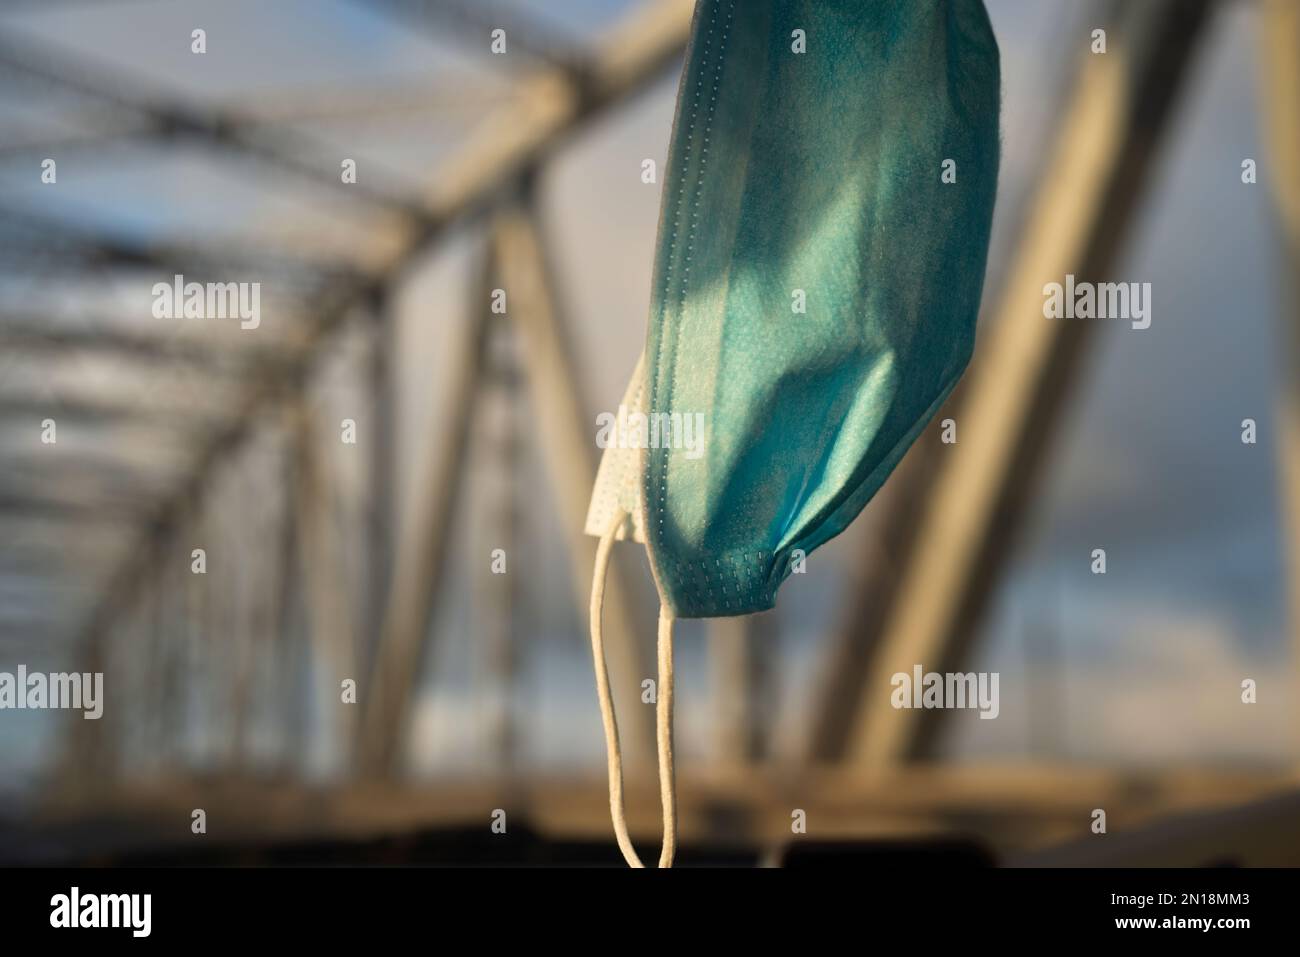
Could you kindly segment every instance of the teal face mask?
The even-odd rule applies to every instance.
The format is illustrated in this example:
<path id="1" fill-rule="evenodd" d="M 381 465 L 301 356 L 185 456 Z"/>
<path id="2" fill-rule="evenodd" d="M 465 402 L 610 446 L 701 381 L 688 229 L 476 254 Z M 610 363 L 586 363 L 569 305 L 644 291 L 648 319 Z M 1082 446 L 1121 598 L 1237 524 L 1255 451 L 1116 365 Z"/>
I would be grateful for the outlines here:
<path id="1" fill-rule="evenodd" d="M 630 537 L 645 544 L 661 600 L 658 706 L 666 840 L 661 866 L 672 861 L 671 700 L 671 619 L 737 615 L 771 608 L 796 554 L 807 554 L 842 531 L 868 502 L 955 386 L 972 352 L 996 188 L 1000 83 L 998 50 L 981 0 L 699 0 L 681 84 L 665 182 L 646 349 L 622 404 L 628 410 L 602 458 L 586 530 L 601 537 L 592 607 L 592 638 L 610 758 L 611 805 L 620 847 L 639 866 L 623 827 L 618 745 L 600 638 L 600 585 L 613 539 Z"/>

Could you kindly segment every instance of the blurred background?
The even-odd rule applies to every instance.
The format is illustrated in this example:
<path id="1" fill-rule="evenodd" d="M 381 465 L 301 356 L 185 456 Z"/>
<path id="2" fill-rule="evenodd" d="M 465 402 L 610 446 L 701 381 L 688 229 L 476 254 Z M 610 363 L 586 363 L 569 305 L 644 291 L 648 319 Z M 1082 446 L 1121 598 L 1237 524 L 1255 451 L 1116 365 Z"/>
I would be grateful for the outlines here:
<path id="1" fill-rule="evenodd" d="M 597 460 L 596 415 L 615 411 L 644 340 L 659 201 L 691 0 L 304 0 L 211 2 L 16 0 L 0 9 L 0 670 L 104 672 L 103 719 L 57 710 L 0 710 L 0 862 L 615 863 L 586 620 L 594 541 L 580 534 Z M 1002 52 L 1004 155 L 976 359 L 961 386 L 860 519 L 783 586 L 776 610 L 747 619 L 679 623 L 677 737 L 683 863 L 793 864 L 827 855 L 1009 864 L 1300 864 L 1296 629 L 1300 538 L 1300 307 L 1300 6 L 1290 0 L 986 0 Z M 616 548 L 607 623 L 635 838 L 658 845 L 652 707 L 641 703 L 640 681 L 653 674 L 654 588 L 641 548 Z M 893 710 L 889 676 L 913 668 L 998 672 L 1001 712 Z M 1042 286 L 1065 277 L 1152 284 L 1152 323 L 1044 319 Z M 261 322 L 154 317 L 154 283 L 260 282 Z M 940 442 L 942 419 L 959 424 L 956 445 Z M 509 291 L 505 315 L 488 309 L 496 288 Z"/>

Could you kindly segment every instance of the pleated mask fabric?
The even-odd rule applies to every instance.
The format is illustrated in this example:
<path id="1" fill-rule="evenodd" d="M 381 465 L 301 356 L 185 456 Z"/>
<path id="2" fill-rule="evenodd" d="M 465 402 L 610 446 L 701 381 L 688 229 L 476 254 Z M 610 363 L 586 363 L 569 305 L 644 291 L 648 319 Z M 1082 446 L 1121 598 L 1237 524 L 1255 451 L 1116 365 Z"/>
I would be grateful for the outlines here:
<path id="1" fill-rule="evenodd" d="M 735 615 L 771 608 L 796 550 L 806 555 L 843 530 L 873 496 L 956 384 L 971 355 L 984 275 L 999 160 L 1000 56 L 981 0 L 703 0 L 698 4 L 680 90 L 665 182 L 646 349 L 629 389 L 627 448 L 606 448 L 586 530 L 602 535 L 616 506 L 632 517 L 617 533 L 646 543 L 661 599 L 679 618 Z"/>
<path id="2" fill-rule="evenodd" d="M 874 495 L 957 383 L 973 352 L 999 165 L 1000 66 L 998 48 L 981 0 L 700 0 L 696 8 L 680 87 L 664 183 L 647 339 L 597 476 L 586 531 L 602 537 L 592 604 L 592 633 L 598 678 L 605 677 L 600 635 L 601 578 L 613 539 L 629 537 L 646 545 L 661 604 L 660 685 L 667 679 L 669 714 L 659 722 L 666 861 L 671 864 L 671 628 L 673 619 L 740 615 L 771 608 L 797 554 L 807 555 L 845 529 Z M 611 807 L 623 852 L 637 865 L 623 826 L 617 734 L 606 679 L 600 690 L 610 755 Z"/>

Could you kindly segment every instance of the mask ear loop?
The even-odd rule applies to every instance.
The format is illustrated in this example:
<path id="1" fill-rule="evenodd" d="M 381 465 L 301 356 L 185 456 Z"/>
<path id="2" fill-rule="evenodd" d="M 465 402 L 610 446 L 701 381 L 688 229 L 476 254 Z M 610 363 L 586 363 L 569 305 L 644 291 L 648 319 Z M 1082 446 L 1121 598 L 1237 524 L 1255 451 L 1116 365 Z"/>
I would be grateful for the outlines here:
<path id="1" fill-rule="evenodd" d="M 618 508 L 609 526 L 599 541 L 595 561 L 590 609 L 590 626 L 597 690 L 606 741 L 611 816 L 618 845 L 630 867 L 644 868 L 628 836 L 624 805 L 621 749 L 616 717 L 604 651 L 602 618 L 604 591 L 611 549 L 617 533 L 628 514 Z M 659 616 L 657 644 L 658 674 L 656 702 L 656 729 L 660 791 L 663 814 L 663 841 L 658 867 L 671 868 L 675 854 L 676 834 L 676 811 L 672 724 L 673 704 L 673 666 L 672 627 L 674 619 L 670 610 L 661 604 Z"/>

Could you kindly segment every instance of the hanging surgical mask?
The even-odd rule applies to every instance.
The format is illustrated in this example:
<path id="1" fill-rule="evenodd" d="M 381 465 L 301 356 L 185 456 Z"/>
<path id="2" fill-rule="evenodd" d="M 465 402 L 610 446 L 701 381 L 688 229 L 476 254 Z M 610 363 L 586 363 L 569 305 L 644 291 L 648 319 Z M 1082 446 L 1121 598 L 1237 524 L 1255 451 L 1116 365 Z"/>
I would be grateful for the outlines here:
<path id="1" fill-rule="evenodd" d="M 647 342 L 598 473 L 586 530 L 600 537 L 591 610 L 593 648 L 610 764 L 611 807 L 618 841 L 630 864 L 640 866 L 623 822 L 618 736 L 604 660 L 600 615 L 604 576 L 613 540 L 628 537 L 645 544 L 661 601 L 657 720 L 665 835 L 660 867 L 672 863 L 675 825 L 671 727 L 673 618 L 739 615 L 771 608 L 796 554 L 806 555 L 845 529 L 876 492 L 957 383 L 971 355 L 984 276 L 999 161 L 999 55 L 982 0 L 700 0 L 696 10 L 677 105 L 662 203 Z"/>

